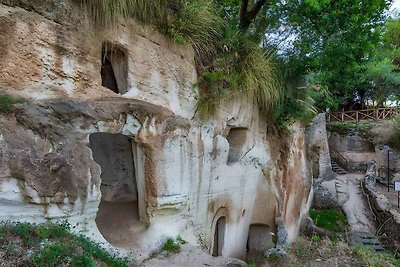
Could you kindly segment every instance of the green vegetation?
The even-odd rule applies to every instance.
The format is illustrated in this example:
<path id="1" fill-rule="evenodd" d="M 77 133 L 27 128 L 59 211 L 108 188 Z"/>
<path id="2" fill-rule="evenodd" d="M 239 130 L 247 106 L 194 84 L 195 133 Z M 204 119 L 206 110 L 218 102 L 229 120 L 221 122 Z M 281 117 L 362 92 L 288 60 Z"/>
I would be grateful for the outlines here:
<path id="1" fill-rule="evenodd" d="M 365 3 L 361 0 L 325 1 L 310 0 L 306 1 L 222 0 L 157 0 L 153 1 L 137 0 L 74 0 L 83 6 L 96 26 L 111 27 L 120 19 L 132 18 L 144 24 L 151 25 L 177 43 L 190 45 L 195 49 L 198 75 L 199 100 L 198 111 L 202 117 L 212 116 L 223 101 L 247 98 L 263 112 L 263 117 L 282 126 L 292 120 L 298 120 L 307 125 L 318 111 L 332 110 L 342 107 L 350 108 L 357 97 L 363 107 L 366 99 L 375 99 L 381 105 L 385 99 L 399 99 L 400 76 L 398 67 L 400 20 L 385 18 L 390 1 L 376 0 Z"/>
<path id="2" fill-rule="evenodd" d="M 366 65 L 372 55 L 375 48 L 379 45 L 381 38 L 381 28 L 385 22 L 385 12 L 388 8 L 389 1 L 376 0 L 365 2 L 361 0 L 345 0 L 341 1 L 323 0 L 291 1 L 277 0 L 267 11 L 270 22 L 269 32 L 276 33 L 277 38 L 271 42 L 279 46 L 280 42 L 284 44 L 288 38 L 292 38 L 291 45 L 281 46 L 283 60 L 287 63 L 289 73 L 292 81 L 298 77 L 307 87 L 317 86 L 328 89 L 335 98 L 344 102 L 352 103 L 355 95 L 364 98 L 367 91 L 372 89 L 365 78 Z"/>
<path id="3" fill-rule="evenodd" d="M 313 238 L 299 237 L 293 244 L 285 248 L 288 254 L 284 257 L 273 255 L 266 259 L 271 267 L 277 267 L 283 266 L 294 267 L 323 266 L 348 266 L 389 267 L 400 266 L 400 261 L 393 256 L 386 253 L 377 253 L 371 250 L 364 248 L 351 248 L 348 244 L 341 240 L 332 241 L 328 238 Z"/>
<path id="4" fill-rule="evenodd" d="M 156 0 L 152 1 L 140 0 L 102 0 L 98 1 L 88 0 L 75 0 L 76 2 L 81 3 L 89 14 L 95 26 L 102 27 L 111 27 L 117 22 L 119 18 L 132 18 L 144 24 L 152 25 L 162 33 L 168 36 L 178 43 L 184 43 L 192 45 L 198 54 L 209 53 L 214 52 L 213 44 L 219 37 L 221 20 L 216 11 L 212 1 L 206 0 L 196 0 L 192 1 L 186 0 Z"/>
<path id="5" fill-rule="evenodd" d="M 87 0 L 76 0 L 85 7 L 95 25 L 102 26 L 111 26 L 117 21 L 118 17 L 127 18 L 133 18 L 143 23 L 152 25 L 178 43 L 184 43 L 192 45 L 196 51 L 200 91 L 198 112 L 203 116 L 209 116 L 214 114 L 220 102 L 224 99 L 233 97 L 238 98 L 246 97 L 259 106 L 262 111 L 270 111 L 274 105 L 278 103 L 282 96 L 281 83 L 269 49 L 260 47 L 260 40 L 264 34 L 260 32 L 255 33 L 249 29 L 250 25 L 243 25 L 239 28 L 238 6 L 241 4 L 236 1 L 188 0 L 150 1 L 136 0 L 132 1 L 124 0 L 103 0 L 99 1 Z M 255 17 L 260 10 L 254 13 Z"/>
<path id="6" fill-rule="evenodd" d="M 313 219 L 316 226 L 327 229 L 327 230 L 337 232 L 344 232 L 346 229 L 348 225 L 346 217 L 340 209 L 334 208 L 331 208 L 327 209 L 321 209 L 319 210 L 315 209 L 311 209 L 310 212 L 310 217 Z"/>
<path id="7" fill-rule="evenodd" d="M 167 238 L 161 249 L 163 251 L 165 251 L 173 253 L 179 253 L 180 251 L 180 247 L 182 243 L 179 241 L 172 238 Z"/>
<path id="8" fill-rule="evenodd" d="M 271 53 L 260 48 L 258 42 L 252 41 L 246 34 L 228 25 L 224 32 L 224 35 L 217 45 L 218 51 L 217 55 L 206 60 L 208 66 L 201 66 L 202 72 L 200 82 L 201 93 L 199 108 L 200 115 L 206 117 L 213 114 L 221 101 L 231 98 L 240 98 L 247 97 L 260 108 L 261 111 L 268 112 L 282 99 L 282 87 L 278 78 L 278 72 Z"/>
<path id="9" fill-rule="evenodd" d="M 371 130 L 373 129 L 374 125 L 374 121 L 369 121 L 365 120 L 367 121 L 353 122 L 341 122 L 329 123 L 327 126 L 327 130 L 338 134 L 344 136 L 350 133 L 358 132 L 362 137 L 369 139 L 372 135 Z"/>
<path id="10" fill-rule="evenodd" d="M 177 242 L 183 245 L 188 243 L 187 242 L 187 241 L 183 239 L 179 234 L 176 239 Z"/>
<path id="11" fill-rule="evenodd" d="M 358 247 L 355 249 L 355 253 L 358 260 L 366 264 L 364 266 L 376 267 L 389 266 L 400 266 L 400 260 L 395 258 L 393 255 L 386 253 L 377 253 L 371 250 L 364 247 Z"/>
<path id="12" fill-rule="evenodd" d="M 47 266 L 73 266 L 77 267 L 100 266 L 122 267 L 127 265 L 127 260 L 117 258 L 106 251 L 85 237 L 75 235 L 70 232 L 70 227 L 67 223 L 55 224 L 45 224 L 35 225 L 27 223 L 2 223 L 0 226 L 0 253 L 4 255 L 0 260 L 0 265 L 5 266 Z"/>
<path id="13" fill-rule="evenodd" d="M 25 102 L 24 100 L 20 98 L 16 98 L 9 95 L 4 94 L 0 94 L 0 113 L 7 114 L 7 113 L 11 113 L 13 110 L 13 105 Z"/>

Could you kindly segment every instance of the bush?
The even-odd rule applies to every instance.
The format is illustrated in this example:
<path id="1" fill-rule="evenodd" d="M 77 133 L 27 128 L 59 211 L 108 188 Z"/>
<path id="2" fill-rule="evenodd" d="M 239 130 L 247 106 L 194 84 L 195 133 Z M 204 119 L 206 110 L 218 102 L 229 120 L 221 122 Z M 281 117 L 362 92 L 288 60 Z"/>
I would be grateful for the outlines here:
<path id="1" fill-rule="evenodd" d="M 175 253 L 179 253 L 180 251 L 180 243 L 175 240 L 172 238 L 168 238 L 165 242 L 162 247 L 162 251 L 165 251 Z"/>

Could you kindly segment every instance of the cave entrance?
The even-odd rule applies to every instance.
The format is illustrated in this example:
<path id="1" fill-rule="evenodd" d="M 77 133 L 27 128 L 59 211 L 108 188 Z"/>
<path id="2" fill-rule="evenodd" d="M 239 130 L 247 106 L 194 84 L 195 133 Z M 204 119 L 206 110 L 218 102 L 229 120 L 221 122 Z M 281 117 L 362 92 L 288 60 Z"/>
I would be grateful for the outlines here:
<path id="1" fill-rule="evenodd" d="M 227 136 L 227 140 L 229 144 L 229 150 L 228 159 L 227 163 L 229 164 L 234 163 L 239 161 L 241 154 L 244 143 L 245 145 L 247 133 L 247 128 L 232 128 L 229 132 Z"/>
<path id="2" fill-rule="evenodd" d="M 247 243 L 247 260 L 250 261 L 261 262 L 266 259 L 264 257 L 264 252 L 269 249 L 274 247 L 275 245 L 272 238 L 271 229 L 268 225 L 264 224 L 253 224 L 249 226 L 249 231 Z"/>
<path id="3" fill-rule="evenodd" d="M 102 61 L 101 70 L 102 86 L 107 88 L 111 90 L 116 93 L 123 94 L 128 91 L 128 60 L 125 50 L 117 45 L 108 43 L 104 43 L 102 47 L 101 63 Z"/>
<path id="4" fill-rule="evenodd" d="M 100 188 L 102 196 L 96 219 L 96 223 L 100 232 L 107 241 L 114 246 L 119 247 L 133 247 L 137 245 L 135 236 L 145 229 L 145 225 L 140 221 L 138 185 L 136 177 L 135 167 L 137 166 L 134 159 L 133 152 L 135 145 L 129 137 L 120 134 L 98 133 L 94 133 L 89 136 L 90 147 L 92 151 L 93 158 L 101 168 L 101 184 Z"/>
<path id="5" fill-rule="evenodd" d="M 224 244 L 225 235 L 226 223 L 226 218 L 224 217 L 220 217 L 217 221 L 215 225 L 214 239 L 213 246 L 213 251 L 212 256 L 222 256 L 222 252 Z"/>

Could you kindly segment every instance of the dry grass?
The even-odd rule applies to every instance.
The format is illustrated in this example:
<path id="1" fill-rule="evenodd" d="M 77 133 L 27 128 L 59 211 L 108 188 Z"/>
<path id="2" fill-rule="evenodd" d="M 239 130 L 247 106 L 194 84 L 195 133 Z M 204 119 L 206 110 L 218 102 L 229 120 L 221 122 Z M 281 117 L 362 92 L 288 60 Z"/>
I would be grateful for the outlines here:
<path id="1" fill-rule="evenodd" d="M 270 265 L 276 267 L 280 266 L 295 267 L 317 266 L 330 267 L 345 267 L 350 266 L 367 267 L 392 267 L 399 266 L 400 262 L 390 255 L 385 253 L 376 253 L 364 248 L 351 249 L 345 242 L 339 241 L 332 241 L 327 238 L 313 238 L 309 239 L 301 236 L 292 246 L 287 249 L 288 255 L 285 257 L 272 256 L 267 260 Z"/>
<path id="2" fill-rule="evenodd" d="M 80 3 L 89 15 L 94 25 L 98 27 L 112 27 L 121 18 L 132 18 L 144 24 L 151 25 L 178 43 L 192 45 L 195 50 L 198 54 L 211 53 L 215 51 L 214 45 L 218 39 L 221 32 L 222 22 L 211 0 L 107 0 L 74 0 Z"/>

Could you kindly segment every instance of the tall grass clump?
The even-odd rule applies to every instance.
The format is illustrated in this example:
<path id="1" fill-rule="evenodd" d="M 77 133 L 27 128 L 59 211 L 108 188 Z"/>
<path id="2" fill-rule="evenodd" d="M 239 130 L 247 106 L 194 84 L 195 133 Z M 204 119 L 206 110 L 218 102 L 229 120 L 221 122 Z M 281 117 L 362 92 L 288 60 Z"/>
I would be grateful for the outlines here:
<path id="1" fill-rule="evenodd" d="M 273 58 L 273 54 L 266 49 L 261 48 L 257 42 L 253 40 L 246 34 L 228 25 L 225 29 L 224 36 L 219 43 L 217 55 L 210 61 L 205 64 L 207 67 L 203 69 L 199 81 L 202 94 L 199 101 L 199 110 L 201 117 L 207 117 L 212 115 L 222 100 L 232 98 L 248 98 L 262 111 L 266 113 L 272 110 L 274 106 L 278 105 L 283 95 L 282 86 L 279 79 L 278 70 Z"/>
<path id="2" fill-rule="evenodd" d="M 82 4 L 94 25 L 100 27 L 110 27 L 114 25 L 120 17 L 125 18 L 133 18 L 145 24 L 152 24 L 158 26 L 167 24 L 168 14 L 167 1 L 161 0 L 154 0 L 150 1 L 146 0 L 74 0 L 77 2 Z"/>
<path id="3" fill-rule="evenodd" d="M 181 44 L 191 44 L 198 54 L 214 52 L 214 44 L 220 34 L 221 24 L 221 20 L 217 13 L 212 0 L 113 0 L 75 0 L 83 5 L 90 17 L 94 25 L 98 27 L 112 27 L 117 22 L 119 18 L 132 18 L 144 24 L 153 26 L 162 33 L 168 36 L 173 40 Z"/>
<path id="4" fill-rule="evenodd" d="M 181 3 L 180 7 L 176 9 L 175 15 L 167 29 L 166 34 L 170 36 L 175 41 L 182 44 L 186 43 L 192 45 L 198 56 L 208 55 L 214 53 L 216 48 L 216 43 L 220 36 L 221 36 L 222 22 L 221 18 L 217 14 L 216 9 L 212 1 L 204 0 L 193 0 L 195 1 L 186 0 Z"/>

